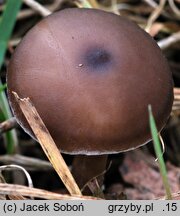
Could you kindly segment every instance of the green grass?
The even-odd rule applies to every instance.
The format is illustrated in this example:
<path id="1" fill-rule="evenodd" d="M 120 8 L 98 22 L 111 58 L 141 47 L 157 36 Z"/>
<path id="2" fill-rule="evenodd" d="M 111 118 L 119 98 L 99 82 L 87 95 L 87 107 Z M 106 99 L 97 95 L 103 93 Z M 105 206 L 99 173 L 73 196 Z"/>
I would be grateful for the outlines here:
<path id="1" fill-rule="evenodd" d="M 9 40 L 11 36 L 16 20 L 17 15 L 20 9 L 22 2 L 22 0 L 7 0 L 4 9 L 3 13 L 0 19 L 0 70 L 1 70 L 6 52 Z M 6 95 L 4 91 L 4 87 L 0 79 L 0 120 L 3 121 L 12 117 L 12 116 L 8 103 Z M 15 148 L 17 145 L 17 138 L 15 130 L 14 130 L 7 132 L 5 135 L 5 139 L 7 146 L 7 154 L 11 154 L 15 152 Z"/>
<path id="2" fill-rule="evenodd" d="M 158 160 L 160 172 L 162 177 L 163 184 L 166 191 L 166 198 L 170 200 L 172 197 L 170 188 L 168 180 L 166 168 L 165 163 L 163 157 L 163 153 L 162 153 L 160 141 L 158 132 L 155 121 L 152 111 L 151 105 L 148 106 L 149 116 L 149 120 L 151 132 L 152 137 L 154 146 L 155 153 Z"/>

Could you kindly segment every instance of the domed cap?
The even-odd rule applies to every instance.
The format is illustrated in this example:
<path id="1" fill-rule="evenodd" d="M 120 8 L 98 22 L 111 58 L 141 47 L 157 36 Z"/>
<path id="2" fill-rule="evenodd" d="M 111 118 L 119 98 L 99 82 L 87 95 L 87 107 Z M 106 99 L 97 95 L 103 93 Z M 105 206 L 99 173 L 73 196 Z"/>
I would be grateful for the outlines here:
<path id="1" fill-rule="evenodd" d="M 28 133 L 32 135 L 31 131 L 13 96 L 12 91 L 16 91 L 21 98 L 29 97 L 35 106 L 57 145 L 62 152 L 73 154 L 104 154 L 124 151 L 135 148 L 148 142 L 151 138 L 148 119 L 148 104 L 152 105 L 153 113 L 159 130 L 161 130 L 168 118 L 171 110 L 173 99 L 173 87 L 172 76 L 166 61 L 161 52 L 161 51 L 152 38 L 135 24 L 124 18 L 111 13 L 93 9 L 68 9 L 55 13 L 45 18 L 29 31 L 17 48 L 10 62 L 7 77 L 9 100 L 15 115 L 19 123 Z"/>

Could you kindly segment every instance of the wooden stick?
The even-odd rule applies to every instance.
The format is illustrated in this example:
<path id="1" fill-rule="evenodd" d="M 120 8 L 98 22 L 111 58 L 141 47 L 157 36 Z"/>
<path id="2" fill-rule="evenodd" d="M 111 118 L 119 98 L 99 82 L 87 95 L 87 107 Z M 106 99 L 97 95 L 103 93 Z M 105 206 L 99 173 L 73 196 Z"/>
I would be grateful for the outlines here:
<path id="1" fill-rule="evenodd" d="M 36 109 L 32 103 L 31 104 L 30 98 L 26 98 L 22 99 L 18 96 L 16 92 L 12 92 L 14 95 L 22 111 L 28 122 L 40 144 L 46 155 L 64 184 L 71 195 L 81 195 L 81 192 L 74 179 L 60 152 L 56 146 L 56 145 L 50 134 L 39 115 Z"/>

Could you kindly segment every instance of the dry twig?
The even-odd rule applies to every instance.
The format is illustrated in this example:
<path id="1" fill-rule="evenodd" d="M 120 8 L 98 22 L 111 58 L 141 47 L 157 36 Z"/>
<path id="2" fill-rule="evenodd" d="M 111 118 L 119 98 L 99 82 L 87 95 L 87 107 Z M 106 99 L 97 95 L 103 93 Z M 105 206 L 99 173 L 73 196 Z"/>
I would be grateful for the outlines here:
<path id="1" fill-rule="evenodd" d="M 153 0 L 144 0 L 144 2 L 145 2 L 150 6 L 154 8 L 158 7 L 158 4 Z"/>
<path id="2" fill-rule="evenodd" d="M 175 15 L 176 14 L 179 18 L 180 16 L 180 11 L 176 5 L 174 1 L 175 0 L 168 0 L 169 4 L 171 8 Z"/>
<path id="3" fill-rule="evenodd" d="M 15 117 L 13 117 L 1 123 L 0 124 L 0 134 L 8 131 L 12 129 L 17 127 L 18 125 L 18 124 Z"/>
<path id="4" fill-rule="evenodd" d="M 68 167 L 65 162 L 49 132 L 43 122 L 36 110 L 35 108 L 30 101 L 30 99 L 28 98 L 20 99 L 16 92 L 11 92 L 14 94 L 15 98 L 28 122 L 40 144 L 45 153 L 49 160 L 52 164 L 57 173 L 60 177 L 67 189 L 70 193 L 71 195 L 75 194 L 77 195 L 81 195 L 81 192 L 68 168 Z"/>
<path id="5" fill-rule="evenodd" d="M 34 10 L 36 11 L 44 17 L 50 15 L 51 13 L 51 11 L 46 8 L 34 0 L 23 0 L 25 4 L 26 4 Z"/>
<path id="6" fill-rule="evenodd" d="M 0 162 L 4 164 L 17 164 L 24 167 L 28 170 L 30 169 L 33 170 L 52 170 L 53 168 L 51 164 L 47 161 L 45 161 L 40 159 L 24 156 L 17 154 L 9 155 L 5 154 L 7 155 L 1 155 L 0 158 Z"/>
<path id="7" fill-rule="evenodd" d="M 12 184 L 8 184 L 0 183 L 0 194 L 3 195 L 20 195 L 24 196 L 40 198 L 40 199 L 57 200 L 98 200 L 99 198 L 87 196 L 75 195 L 72 196 L 68 195 L 64 195 L 51 192 L 44 190 L 33 188 L 31 188 L 24 186 Z"/>
<path id="8" fill-rule="evenodd" d="M 147 22 L 147 25 L 145 29 L 147 32 L 150 32 L 151 27 L 155 20 L 158 18 L 162 11 L 165 5 L 166 1 L 167 0 L 160 0 L 159 6 L 155 8 L 155 9 L 150 16 Z"/>
<path id="9" fill-rule="evenodd" d="M 172 45 L 180 41 L 180 31 L 176 33 L 175 33 L 168 37 L 159 41 L 158 43 L 159 47 L 163 50 L 166 49 Z"/>

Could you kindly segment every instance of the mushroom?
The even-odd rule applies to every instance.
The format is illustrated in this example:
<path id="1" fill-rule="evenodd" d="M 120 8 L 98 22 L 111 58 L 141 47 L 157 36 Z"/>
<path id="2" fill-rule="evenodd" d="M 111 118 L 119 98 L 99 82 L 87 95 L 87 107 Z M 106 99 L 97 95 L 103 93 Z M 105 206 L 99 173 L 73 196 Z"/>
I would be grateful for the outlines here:
<path id="1" fill-rule="evenodd" d="M 148 105 L 151 104 L 159 132 L 163 128 L 170 114 L 173 100 L 173 85 L 172 76 L 167 63 L 155 41 L 144 31 L 134 23 L 118 15 L 94 9 L 81 9 L 73 8 L 57 12 L 43 19 L 28 32 L 16 49 L 9 64 L 7 76 L 8 94 L 10 104 L 18 122 L 29 135 L 34 136 L 25 118 L 20 110 L 12 93 L 13 90 L 21 97 L 30 97 L 53 138 L 61 152 L 77 155 L 74 164 L 79 164 L 73 170 L 77 182 L 82 187 L 88 180 L 102 172 L 106 166 L 107 155 L 133 149 L 145 144 L 151 140 L 148 118 Z"/>

